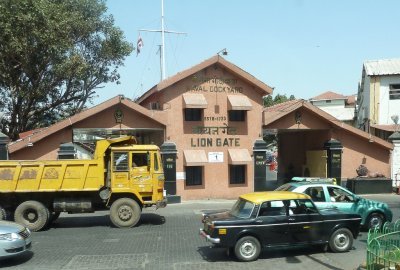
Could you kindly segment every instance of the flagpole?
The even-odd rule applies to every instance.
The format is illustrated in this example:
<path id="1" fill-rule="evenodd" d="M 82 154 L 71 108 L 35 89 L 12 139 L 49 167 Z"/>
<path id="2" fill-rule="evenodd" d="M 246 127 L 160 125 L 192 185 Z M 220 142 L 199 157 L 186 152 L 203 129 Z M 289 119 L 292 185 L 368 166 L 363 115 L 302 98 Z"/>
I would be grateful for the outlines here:
<path id="1" fill-rule="evenodd" d="M 165 41 L 164 16 L 164 0 L 161 0 L 161 24 L 162 42 L 162 52 L 161 50 L 162 58 L 162 62 L 161 75 L 163 81 L 165 78 L 166 71 L 165 62 Z"/>
<path id="2" fill-rule="evenodd" d="M 160 47 L 161 47 L 160 52 L 160 62 L 161 76 L 161 80 L 164 80 L 166 77 L 166 69 L 165 50 L 165 33 L 180 34 L 184 34 L 184 35 L 188 34 L 184 32 L 180 32 L 165 30 L 164 21 L 164 0 L 161 0 L 161 30 L 147 29 L 139 29 L 139 33 L 142 32 L 161 32 L 162 43 Z"/>

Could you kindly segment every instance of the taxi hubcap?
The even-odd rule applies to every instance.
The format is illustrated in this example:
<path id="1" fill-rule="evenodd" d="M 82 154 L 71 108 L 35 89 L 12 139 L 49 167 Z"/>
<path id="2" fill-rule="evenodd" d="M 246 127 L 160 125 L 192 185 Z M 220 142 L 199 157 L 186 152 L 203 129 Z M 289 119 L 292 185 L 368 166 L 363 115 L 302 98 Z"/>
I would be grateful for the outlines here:
<path id="1" fill-rule="evenodd" d="M 122 208 L 121 206 L 118 212 L 120 219 L 125 221 L 130 219 L 132 215 L 132 211 L 130 207 L 126 206 L 122 206 Z"/>
<path id="2" fill-rule="evenodd" d="M 256 252 L 256 247 L 253 242 L 247 241 L 243 243 L 240 248 L 240 253 L 243 255 L 241 256 L 247 257 L 245 258 L 252 257 Z"/>
<path id="3" fill-rule="evenodd" d="M 340 248 L 343 248 L 347 246 L 349 242 L 349 239 L 347 235 L 345 234 L 339 234 L 335 237 L 335 241 L 334 241 L 336 246 Z"/>

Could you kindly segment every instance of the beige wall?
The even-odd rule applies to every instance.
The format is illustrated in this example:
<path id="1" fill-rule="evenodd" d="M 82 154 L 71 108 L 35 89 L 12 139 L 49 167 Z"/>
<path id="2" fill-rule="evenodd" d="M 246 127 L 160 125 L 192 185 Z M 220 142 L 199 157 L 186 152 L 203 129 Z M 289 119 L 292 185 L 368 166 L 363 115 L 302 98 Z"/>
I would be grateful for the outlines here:
<path id="1" fill-rule="evenodd" d="M 167 139 L 176 143 L 178 149 L 177 164 L 177 175 L 182 177 L 185 170 L 184 155 L 184 150 L 205 150 L 206 154 L 210 152 L 223 152 L 224 163 L 207 163 L 204 167 L 203 186 L 186 186 L 184 178 L 177 179 L 177 194 L 181 196 L 183 200 L 205 198 L 235 198 L 239 195 L 248 192 L 252 192 L 254 188 L 253 162 L 247 164 L 247 179 L 245 185 L 229 185 L 228 166 L 228 148 L 248 149 L 251 155 L 254 142 L 262 133 L 262 97 L 266 93 L 250 85 L 231 73 L 226 71 L 218 65 L 214 65 L 186 78 L 154 95 L 147 99 L 143 105 L 147 107 L 149 102 L 159 102 L 166 112 L 168 116 L 166 133 Z M 203 112 L 203 121 L 184 121 L 184 102 L 182 97 L 183 93 L 192 93 L 203 94 L 209 104 Z M 240 95 L 247 96 L 251 102 L 253 108 L 247 114 L 246 122 L 228 122 L 228 104 L 227 95 Z M 195 134 L 192 128 L 197 126 L 214 127 L 222 127 L 226 125 L 237 129 L 237 135 L 231 135 L 223 134 L 220 129 L 218 134 Z M 217 141 L 225 139 L 237 139 L 238 145 L 216 146 Z M 197 139 L 203 139 L 207 138 L 212 141 L 212 145 L 204 147 L 199 146 Z M 220 87 L 218 91 L 215 91 L 215 87 Z M 217 81 L 211 80 L 217 77 Z"/>

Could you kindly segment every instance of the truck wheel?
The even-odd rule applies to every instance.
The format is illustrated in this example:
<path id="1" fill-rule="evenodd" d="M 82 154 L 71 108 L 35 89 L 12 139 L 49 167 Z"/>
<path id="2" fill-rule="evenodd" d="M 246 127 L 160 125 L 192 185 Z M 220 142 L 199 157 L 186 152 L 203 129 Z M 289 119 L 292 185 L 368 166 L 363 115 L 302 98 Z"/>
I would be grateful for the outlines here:
<path id="1" fill-rule="evenodd" d="M 7 213 L 5 209 L 6 208 L 4 208 L 0 206 L 0 220 L 7 220 Z"/>
<path id="2" fill-rule="evenodd" d="M 40 202 L 36 201 L 25 201 L 18 206 L 15 211 L 14 216 L 15 222 L 24 225 L 32 231 L 38 231 L 45 227 L 49 220 L 49 211 L 47 207 Z"/>
<path id="3" fill-rule="evenodd" d="M 129 228 L 135 226 L 138 222 L 140 218 L 141 212 L 141 208 L 135 200 L 127 198 L 120 198 L 114 202 L 111 206 L 110 211 L 110 218 L 112 222 L 116 227 L 123 228 Z"/>
<path id="4" fill-rule="evenodd" d="M 345 252 L 351 249 L 353 245 L 353 236 L 351 232 L 351 231 L 346 228 L 341 228 L 337 230 L 331 235 L 329 242 L 329 246 L 332 251 L 336 253 L 339 252 Z"/>
<path id="5" fill-rule="evenodd" d="M 261 251 L 261 249 L 260 242 L 254 237 L 250 236 L 246 236 L 239 239 L 236 244 L 234 250 L 236 257 L 241 261 L 253 261 L 257 259 Z"/>

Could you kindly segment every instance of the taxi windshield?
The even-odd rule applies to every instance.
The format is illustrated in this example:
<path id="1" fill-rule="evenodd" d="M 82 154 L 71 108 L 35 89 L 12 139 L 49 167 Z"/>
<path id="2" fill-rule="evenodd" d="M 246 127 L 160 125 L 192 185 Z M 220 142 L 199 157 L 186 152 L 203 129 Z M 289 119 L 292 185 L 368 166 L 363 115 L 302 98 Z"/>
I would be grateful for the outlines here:
<path id="1" fill-rule="evenodd" d="M 233 206 L 230 212 L 230 214 L 236 217 L 241 218 L 249 218 L 252 212 L 254 207 L 254 203 L 239 198 L 235 204 Z"/>

